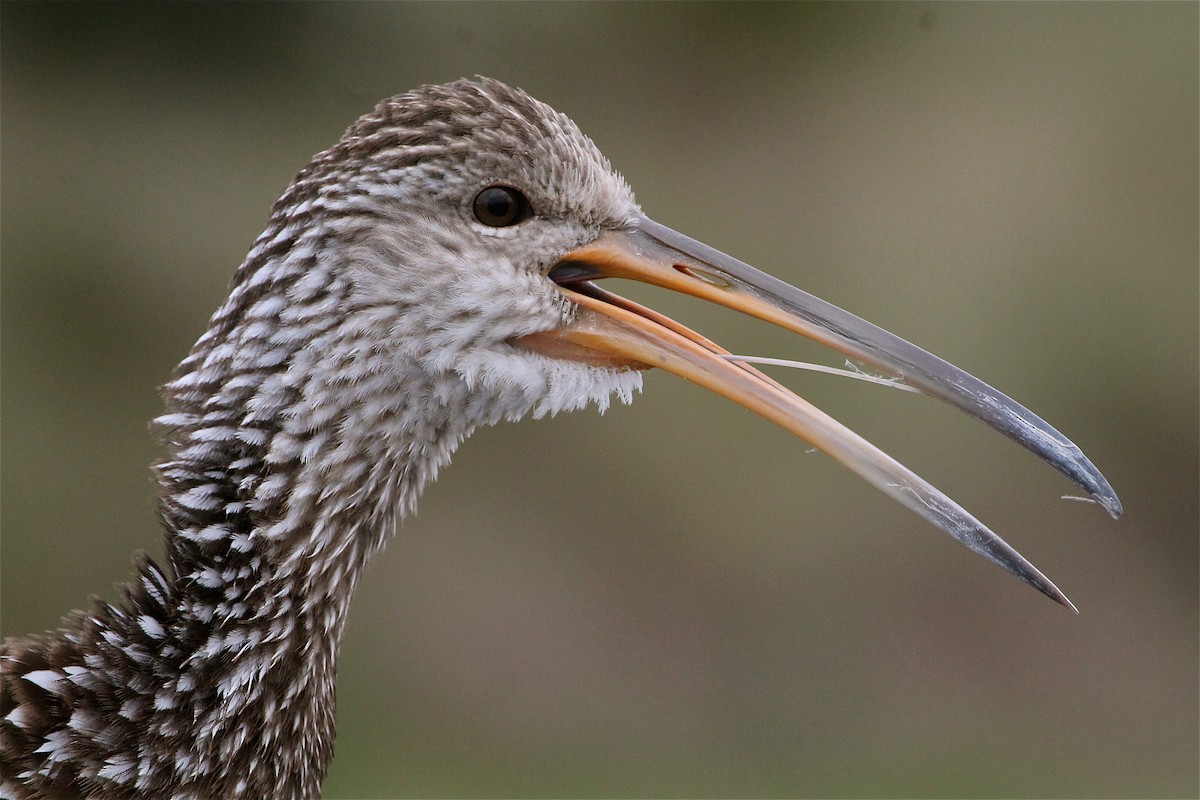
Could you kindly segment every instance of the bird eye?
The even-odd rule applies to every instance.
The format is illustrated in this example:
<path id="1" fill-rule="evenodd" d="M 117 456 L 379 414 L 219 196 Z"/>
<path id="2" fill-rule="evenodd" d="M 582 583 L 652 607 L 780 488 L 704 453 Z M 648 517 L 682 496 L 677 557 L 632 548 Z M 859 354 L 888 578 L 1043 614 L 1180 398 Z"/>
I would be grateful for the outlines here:
<path id="1" fill-rule="evenodd" d="M 491 186 L 480 191 L 476 196 L 473 203 L 474 216 L 482 223 L 492 227 L 507 227 L 523 221 L 532 214 L 529 202 L 520 191 L 507 186 Z"/>

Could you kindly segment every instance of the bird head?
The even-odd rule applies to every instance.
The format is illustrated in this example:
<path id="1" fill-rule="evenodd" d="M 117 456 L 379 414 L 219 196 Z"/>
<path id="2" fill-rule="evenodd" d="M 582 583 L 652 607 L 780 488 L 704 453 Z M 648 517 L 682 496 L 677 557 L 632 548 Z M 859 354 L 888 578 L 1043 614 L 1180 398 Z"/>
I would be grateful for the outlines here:
<path id="1" fill-rule="evenodd" d="M 527 335 L 569 328 L 580 309 L 548 275 L 565 256 L 609 231 L 632 225 L 641 214 L 631 190 L 595 146 L 570 119 L 524 93 L 489 79 L 426 87 L 385 101 L 348 131 L 332 160 L 342 170 L 361 151 L 363 160 L 339 179 L 348 189 L 347 205 L 369 204 L 375 207 L 369 225 L 357 217 L 352 232 L 340 240 L 342 268 L 352 284 L 350 307 L 384 309 L 394 314 L 389 341 L 400 361 L 416 364 L 429 375 L 452 375 L 510 418 L 572 410 L 593 401 L 604 408 L 613 393 L 628 401 L 642 380 L 631 359 L 616 357 L 565 358 L 521 345 Z"/>
<path id="2" fill-rule="evenodd" d="M 314 158 L 276 205 L 270 225 L 240 268 L 230 300 L 214 319 L 211 331 L 237 333 L 252 358 L 282 365 L 274 387 L 258 388 L 248 406 L 266 420 L 296 391 L 311 399 L 308 418 L 347 413 L 347 402 L 367 406 L 372 418 L 390 415 L 401 429 L 417 423 L 396 408 L 397 393 L 422 393 L 422 421 L 441 408 L 469 417 L 467 426 L 606 403 L 614 394 L 628 401 L 647 368 L 662 368 L 747 407 L 807 440 L 947 533 L 1063 604 L 1070 604 L 1053 584 L 994 533 L 934 487 L 812 405 L 689 328 L 600 287 L 606 277 L 640 281 L 719 304 L 811 338 L 976 417 L 1035 453 L 1085 489 L 1115 517 L 1121 507 L 1109 484 L 1073 443 L 1026 408 L 981 381 L 895 335 L 647 218 L 622 177 L 570 119 L 524 93 L 491 79 L 424 87 L 387 100 L 352 126 L 337 145 Z M 278 343 L 253 332 L 258 318 L 272 318 Z M 318 402 L 340 390 L 335 412 Z M 211 346 L 193 354 L 193 361 L 214 355 Z"/>

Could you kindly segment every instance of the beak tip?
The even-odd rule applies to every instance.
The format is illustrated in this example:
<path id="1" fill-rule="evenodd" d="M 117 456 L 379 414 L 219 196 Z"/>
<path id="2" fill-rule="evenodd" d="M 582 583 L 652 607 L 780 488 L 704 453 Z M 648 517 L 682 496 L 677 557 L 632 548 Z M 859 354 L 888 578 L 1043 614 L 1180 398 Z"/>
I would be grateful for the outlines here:
<path id="1" fill-rule="evenodd" d="M 1097 471 L 1095 485 L 1088 487 L 1091 497 L 1114 519 L 1119 519 L 1123 513 L 1123 504 L 1109 483 Z"/>
<path id="2" fill-rule="evenodd" d="M 1101 505 L 1110 515 L 1114 519 L 1119 519 L 1123 513 L 1123 505 L 1114 492 L 1108 495 L 1097 498 Z"/>
<path id="3" fill-rule="evenodd" d="M 1081 488 L 1085 489 L 1094 501 L 1114 519 L 1119 519 L 1123 513 L 1123 505 L 1109 482 L 1093 463 L 1073 444 L 1068 441 L 1070 448 L 1070 455 L 1053 464 Z"/>
<path id="4" fill-rule="evenodd" d="M 1030 584 L 1041 593 L 1074 613 L 1079 614 L 1078 608 L 1074 604 L 1056 585 L 1029 564 L 1030 569 L 1027 571 L 1023 570 L 1017 573 L 1018 577 Z"/>
<path id="5" fill-rule="evenodd" d="M 1069 598 L 1051 581 L 1035 569 L 1033 575 L 1023 574 L 1019 576 L 1028 582 L 1041 593 L 1060 605 L 1068 609 L 1075 614 L 1079 615 L 1079 610 Z"/>
<path id="6" fill-rule="evenodd" d="M 1057 602 L 1068 609 L 1075 614 L 1079 615 L 1079 611 L 1072 601 L 1059 591 L 1058 596 L 1053 598 Z"/>

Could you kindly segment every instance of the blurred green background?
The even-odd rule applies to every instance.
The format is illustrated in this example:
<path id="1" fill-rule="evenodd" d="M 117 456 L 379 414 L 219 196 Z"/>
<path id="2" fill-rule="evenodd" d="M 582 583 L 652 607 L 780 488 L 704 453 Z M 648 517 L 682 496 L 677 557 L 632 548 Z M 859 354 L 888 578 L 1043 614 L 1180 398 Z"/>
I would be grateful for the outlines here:
<path id="1" fill-rule="evenodd" d="M 478 432 L 365 576 L 350 621 L 339 677 L 339 739 L 326 796 L 1197 796 L 1197 339 L 1197 4 L 460 5 L 456 4 L 54 5 L 3 3 L 2 12 L 2 633 L 44 630 L 95 593 L 114 600 L 135 549 L 161 554 L 149 464 L 160 454 L 145 425 L 161 409 L 156 389 L 191 346 L 290 177 L 384 95 L 481 72 L 521 86 L 574 118 L 629 179 L 648 214 L 910 338 L 1020 399 L 1080 443 L 1119 491 L 1128 513 L 1117 523 L 1092 506 L 1059 500 L 1074 487 L 1003 438 L 934 401 L 816 374 L 778 376 L 947 491 L 1039 565 L 1082 609 L 1075 617 L 974 556 L 822 456 L 743 410 L 660 373 L 632 406 Z M 840 362 L 821 349 L 702 303 L 633 292 L 737 351 Z"/>

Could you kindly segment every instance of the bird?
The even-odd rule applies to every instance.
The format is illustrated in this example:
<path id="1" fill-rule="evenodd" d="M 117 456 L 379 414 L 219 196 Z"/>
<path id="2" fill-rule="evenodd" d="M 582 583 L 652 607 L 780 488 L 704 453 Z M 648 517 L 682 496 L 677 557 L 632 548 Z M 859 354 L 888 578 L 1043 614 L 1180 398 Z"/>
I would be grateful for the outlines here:
<path id="1" fill-rule="evenodd" d="M 811 443 L 893 498 L 1062 605 L 1074 606 L 1052 582 L 981 522 L 917 475 L 782 385 L 692 329 L 599 285 L 610 277 L 638 281 L 707 300 L 818 341 L 896 381 L 959 408 L 1019 443 L 1065 475 L 1115 518 L 1122 505 L 1103 475 L 1072 442 L 1024 406 L 940 358 L 852 314 L 654 221 L 643 213 L 627 183 L 570 118 L 500 80 L 480 77 L 418 88 L 382 101 L 300 171 L 270 211 L 268 224 L 234 274 L 228 296 L 162 390 L 165 412 L 154 421 L 167 455 L 155 465 L 165 549 L 162 564 L 140 555 L 120 599 L 69 614 L 57 631 L 6 640 L 0 650 L 0 795 L 15 798 L 316 798 L 333 753 L 337 656 L 355 587 L 364 569 L 466 437 L 479 426 L 631 401 L 648 369 L 662 369 L 739 403 Z"/>

